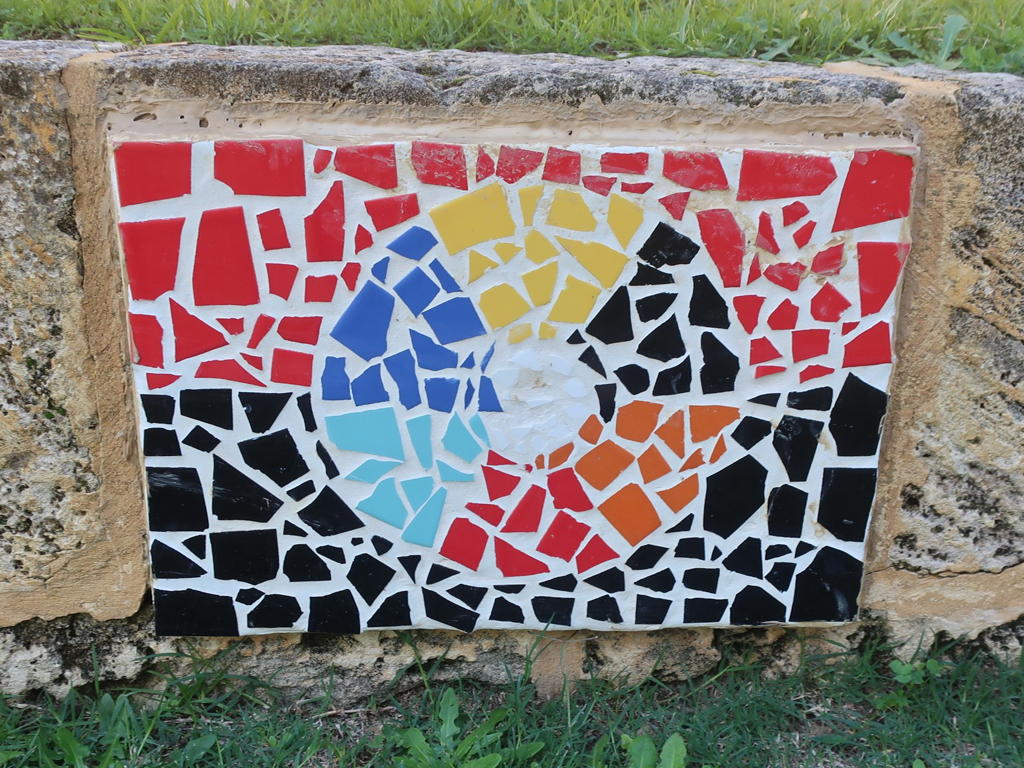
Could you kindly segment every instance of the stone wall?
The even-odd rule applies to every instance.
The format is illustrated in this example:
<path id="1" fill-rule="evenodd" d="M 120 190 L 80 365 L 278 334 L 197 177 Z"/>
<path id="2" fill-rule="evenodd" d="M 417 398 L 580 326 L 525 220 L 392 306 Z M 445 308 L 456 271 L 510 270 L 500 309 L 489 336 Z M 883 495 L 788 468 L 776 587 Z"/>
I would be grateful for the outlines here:
<path id="1" fill-rule="evenodd" d="M 921 67 L 890 70 L 845 63 L 824 68 L 705 60 L 637 59 L 611 62 L 556 56 L 402 52 L 367 48 L 263 49 L 162 46 L 131 51 L 69 44 L 9 43 L 0 46 L 0 407 L 0 689 L 12 692 L 41 688 L 59 691 L 92 679 L 129 680 L 144 671 L 143 655 L 188 648 L 185 642 L 154 638 L 148 601 L 142 485 L 129 378 L 122 279 L 113 231 L 106 136 L 243 137 L 257 135 L 346 138 L 386 127 L 395 136 L 482 137 L 501 129 L 525 140 L 648 141 L 726 144 L 755 141 L 847 147 L 895 137 L 920 147 L 922 169 L 913 221 L 914 247 L 903 289 L 892 404 L 887 422 L 860 624 L 817 630 L 670 630 L 648 633 L 550 633 L 539 641 L 536 632 L 412 633 L 424 658 L 446 657 L 442 672 L 499 681 L 543 648 L 531 672 L 551 691 L 568 675 L 646 675 L 655 665 L 664 678 L 702 672 L 717 663 L 723 644 L 738 640 L 760 648 L 785 669 L 805 641 L 855 643 L 879 627 L 910 650 L 934 633 L 972 638 L 997 652 L 1019 652 L 1024 636 L 1024 473 L 1024 373 L 1022 287 L 1016 264 L 1024 255 L 1023 80 L 1012 76 L 953 74 Z M 331 668 L 345 673 L 339 697 L 350 700 L 380 690 L 414 661 L 412 649 L 393 632 L 347 637 L 280 635 L 246 640 L 232 658 L 238 671 L 269 676 L 296 690 L 317 686 Z M 226 643 L 206 639 L 194 647 L 212 653 Z"/>

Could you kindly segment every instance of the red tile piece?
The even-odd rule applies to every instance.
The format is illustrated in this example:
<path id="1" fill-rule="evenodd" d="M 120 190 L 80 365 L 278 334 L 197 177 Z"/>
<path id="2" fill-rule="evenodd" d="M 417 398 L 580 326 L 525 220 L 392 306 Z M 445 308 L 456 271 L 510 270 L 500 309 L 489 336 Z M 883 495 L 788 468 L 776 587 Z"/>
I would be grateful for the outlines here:
<path id="1" fill-rule="evenodd" d="M 665 153 L 664 160 L 663 175 L 670 180 L 690 189 L 703 191 L 728 189 L 728 181 L 718 155 L 712 152 L 670 152 Z"/>
<path id="2" fill-rule="evenodd" d="M 768 338 L 763 337 L 755 339 L 752 339 L 750 345 L 750 364 L 753 365 L 781 358 L 781 354 Z"/>
<path id="3" fill-rule="evenodd" d="M 195 374 L 196 378 L 202 378 L 232 381 L 257 386 L 264 387 L 265 385 L 242 367 L 237 361 L 228 359 L 202 362 L 198 367 Z"/>
<path id="4" fill-rule="evenodd" d="M 794 362 L 798 362 L 823 355 L 828 353 L 830 334 L 829 329 L 806 329 L 793 331 L 792 336 L 792 355 Z"/>
<path id="5" fill-rule="evenodd" d="M 806 270 L 805 266 L 798 262 L 790 262 L 788 263 L 778 263 L 765 268 L 764 275 L 767 279 L 776 284 L 791 291 L 795 291 L 799 288 L 801 277 Z"/>
<path id="6" fill-rule="evenodd" d="M 741 325 L 748 334 L 752 333 L 758 324 L 760 312 L 765 300 L 763 296 L 749 295 L 733 296 L 733 305 Z"/>
<path id="7" fill-rule="evenodd" d="M 795 201 L 782 207 L 783 219 L 783 226 L 789 226 L 798 221 L 808 214 L 809 210 L 803 202 L 799 201 Z"/>
<path id="8" fill-rule="evenodd" d="M 330 150 L 319 148 L 315 152 L 313 162 L 313 172 L 316 174 L 320 174 L 327 168 L 331 161 L 333 154 Z"/>
<path id="9" fill-rule="evenodd" d="M 157 318 L 151 315 L 129 314 L 129 318 L 131 330 L 131 338 L 135 351 L 135 362 L 141 366 L 163 368 L 163 330 Z"/>
<path id="10" fill-rule="evenodd" d="M 503 532 L 529 533 L 536 532 L 539 528 L 547 493 L 542 487 L 533 484 L 516 505 L 502 529 Z"/>
<path id="11" fill-rule="evenodd" d="M 523 552 L 499 538 L 495 536 L 495 559 L 498 570 L 506 577 L 521 577 L 550 572 L 548 566 L 541 561 Z"/>
<path id="12" fill-rule="evenodd" d="M 544 158 L 545 153 L 502 145 L 499 151 L 496 174 L 500 178 L 511 185 L 539 167 Z"/>
<path id="13" fill-rule="evenodd" d="M 243 352 L 239 354 L 245 361 L 255 368 L 262 371 L 264 367 L 263 358 L 259 356 Z"/>
<path id="14" fill-rule="evenodd" d="M 418 179 L 424 184 L 449 187 L 462 190 L 468 190 L 467 165 L 464 149 L 461 145 L 414 141 L 411 150 L 411 161 Z"/>
<path id="15" fill-rule="evenodd" d="M 594 535 L 576 557 L 576 564 L 578 572 L 582 573 L 590 569 L 619 556 L 599 535 Z"/>
<path id="16" fill-rule="evenodd" d="M 181 375 L 162 373 L 146 373 L 147 387 L 151 390 L 156 390 L 168 386 L 179 379 Z"/>
<path id="17" fill-rule="evenodd" d="M 843 244 L 837 244 L 817 253 L 812 262 L 811 269 L 815 274 L 832 275 L 836 275 L 840 273 L 844 248 Z"/>
<path id="18" fill-rule="evenodd" d="M 839 320 L 843 312 L 852 305 L 842 293 L 829 283 L 826 283 L 811 300 L 811 314 L 814 319 L 824 322 L 835 322 Z"/>
<path id="19" fill-rule="evenodd" d="M 327 276 L 306 276 L 305 281 L 304 301 L 308 303 L 319 303 L 332 302 L 337 284 L 337 277 L 332 275 Z"/>
<path id="20" fill-rule="evenodd" d="M 273 209 L 257 215 L 257 222 L 264 250 L 276 250 L 290 247 L 290 242 L 280 209 Z"/>
<path id="21" fill-rule="evenodd" d="M 813 221 L 809 221 L 798 229 L 793 235 L 793 239 L 795 244 L 798 248 L 802 248 L 806 246 L 813 235 L 817 223 Z"/>
<path id="22" fill-rule="evenodd" d="M 846 335 L 855 329 L 859 326 L 859 321 L 854 321 L 850 322 L 843 322 L 841 329 L 841 334 Z"/>
<path id="23" fill-rule="evenodd" d="M 606 152 L 601 155 L 601 173 L 616 173 L 643 174 L 647 172 L 649 159 L 648 154 L 644 152 L 630 153 Z"/>
<path id="24" fill-rule="evenodd" d="M 580 512 L 587 511 L 593 508 L 593 504 L 587 496 L 574 471 L 570 468 L 564 468 L 551 473 L 547 478 L 548 488 L 551 493 L 553 503 L 556 509 L 567 509 Z"/>
<path id="25" fill-rule="evenodd" d="M 182 229 L 184 224 L 183 218 L 123 223 L 119 225 L 131 296 L 136 300 L 153 300 L 173 289 L 176 279 Z"/>
<path id="26" fill-rule="evenodd" d="M 907 155 L 882 150 L 857 152 L 854 156 L 840 198 L 832 231 L 836 232 L 900 218 L 907 216 L 910 210 L 913 173 L 913 158 Z"/>
<path id="27" fill-rule="evenodd" d="M 261 314 L 255 321 L 247 346 L 248 349 L 256 349 L 272 328 L 276 319 L 265 314 Z"/>
<path id="28" fill-rule="evenodd" d="M 783 366 L 779 366 L 759 366 L 755 369 L 754 378 L 756 379 L 780 373 L 787 369 Z"/>
<path id="29" fill-rule="evenodd" d="M 334 162 L 335 170 L 382 189 L 389 190 L 398 186 L 397 164 L 394 144 L 378 144 L 372 145 L 339 148 L 335 151 Z"/>
<path id="30" fill-rule="evenodd" d="M 832 368 L 820 365 L 811 365 L 801 371 L 799 375 L 800 382 L 803 383 L 807 381 L 834 373 L 834 369 Z"/>
<path id="31" fill-rule="evenodd" d="M 790 300 L 786 299 L 768 316 L 768 325 L 774 330 L 790 330 L 795 328 L 799 313 L 799 308 L 794 304 Z"/>
<path id="32" fill-rule="evenodd" d="M 278 325 L 278 335 L 283 339 L 304 344 L 314 344 L 318 341 L 322 317 L 302 317 L 288 316 L 282 318 Z"/>
<path id="33" fill-rule="evenodd" d="M 778 254 L 780 249 L 775 238 L 774 231 L 770 215 L 767 211 L 762 211 L 759 218 L 758 235 L 756 241 L 757 246 L 773 254 Z"/>
<path id="34" fill-rule="evenodd" d="M 466 504 L 466 508 L 492 525 L 497 526 L 501 521 L 506 511 L 497 505 L 471 502 Z"/>
<path id="35" fill-rule="evenodd" d="M 862 242 L 857 244 L 858 256 L 858 271 L 860 286 L 861 317 L 879 312 L 893 293 L 906 257 L 909 252 L 909 244 L 890 243 Z"/>
<path id="36" fill-rule="evenodd" d="M 298 267 L 293 264 L 284 264 L 268 263 L 266 266 L 268 278 L 269 292 L 284 299 L 288 299 L 291 292 L 298 273 Z"/>
<path id="37" fill-rule="evenodd" d="M 495 169 L 495 165 L 494 161 L 485 151 L 481 146 L 478 151 L 475 180 L 478 183 L 494 175 Z"/>
<path id="38" fill-rule="evenodd" d="M 218 318 L 217 321 L 230 335 L 238 335 L 244 331 L 244 318 Z"/>
<path id="39" fill-rule="evenodd" d="M 283 349 L 275 349 L 272 356 L 270 377 L 273 382 L 307 387 L 311 386 L 312 376 L 313 354 Z"/>
<path id="40" fill-rule="evenodd" d="M 548 150 L 542 178 L 546 181 L 557 183 L 579 184 L 581 173 L 581 157 L 580 153 L 552 147 Z"/>
<path id="41" fill-rule="evenodd" d="M 750 268 L 748 272 L 747 281 L 748 286 L 762 276 L 761 266 L 759 256 L 755 253 L 751 262 Z"/>
<path id="42" fill-rule="evenodd" d="M 614 186 L 617 180 L 616 178 L 596 175 L 590 175 L 582 177 L 582 184 L 587 189 L 603 196 L 608 196 L 611 190 Z"/>
<path id="43" fill-rule="evenodd" d="M 244 212 L 241 207 L 231 207 L 204 211 L 200 220 L 192 278 L 194 301 L 197 306 L 226 305 L 244 306 L 258 304 L 259 292 L 246 226 Z"/>
<path id="44" fill-rule="evenodd" d="M 691 192 L 680 192 L 667 195 L 659 199 L 660 202 L 675 220 L 681 220 L 686 209 L 690 196 Z"/>
<path id="45" fill-rule="evenodd" d="M 292 197 L 306 195 L 305 179 L 304 144 L 301 139 L 267 139 L 269 140 L 219 141 L 214 142 L 214 177 L 229 186 L 236 194 Z"/>
<path id="46" fill-rule="evenodd" d="M 349 291 L 354 291 L 361 271 L 361 264 L 357 262 L 353 262 L 348 264 L 342 269 L 341 278 L 345 284 Z"/>
<path id="47" fill-rule="evenodd" d="M 489 537 L 486 531 L 465 518 L 456 518 L 451 524 L 440 551 L 441 555 L 472 570 L 477 570 L 482 560 Z"/>
<path id="48" fill-rule="evenodd" d="M 509 474 L 492 468 L 488 466 L 483 466 L 482 471 L 487 489 L 489 500 L 494 501 L 507 496 L 513 492 L 520 482 L 521 478 Z"/>
<path id="49" fill-rule="evenodd" d="M 731 211 L 727 209 L 709 209 L 697 213 L 698 221 L 702 239 L 722 278 L 724 286 L 728 288 L 740 287 L 745 247 L 745 238 Z"/>
<path id="50" fill-rule="evenodd" d="M 621 189 L 623 192 L 637 194 L 643 194 L 653 187 L 653 182 L 622 182 Z"/>
<path id="51" fill-rule="evenodd" d="M 308 262 L 329 262 L 342 261 L 344 257 L 345 221 L 345 207 L 343 183 L 339 180 L 334 182 L 324 198 L 304 220 L 306 256 Z"/>
<path id="52" fill-rule="evenodd" d="M 504 457 L 492 450 L 489 449 L 486 464 L 492 466 L 505 465 L 514 466 L 515 462 Z"/>
<path id="53" fill-rule="evenodd" d="M 543 554 L 558 558 L 567 562 L 571 560 L 588 534 L 591 530 L 590 526 L 579 522 L 565 512 L 559 512 L 547 530 L 537 546 L 537 551 Z"/>
<path id="54" fill-rule="evenodd" d="M 170 303 L 170 309 L 175 345 L 175 361 L 181 361 L 227 345 L 227 341 L 221 333 L 214 328 L 190 313 L 171 298 Z"/>
<path id="55" fill-rule="evenodd" d="M 737 200 L 767 200 L 791 197 L 820 195 L 838 176 L 831 160 L 827 157 L 748 149 L 743 151 Z"/>
<path id="56" fill-rule="evenodd" d="M 365 207 L 376 229 L 380 231 L 401 223 L 419 214 L 420 212 L 417 195 L 414 193 L 365 201 Z"/>
<path id="57" fill-rule="evenodd" d="M 883 321 L 878 323 L 850 340 L 845 346 L 843 368 L 875 365 L 888 363 L 892 362 L 892 353 L 889 323 Z"/>
<path id="58" fill-rule="evenodd" d="M 358 225 L 355 235 L 354 241 L 355 253 L 357 254 L 373 245 L 373 238 L 371 233 L 362 225 Z"/>
<path id="59" fill-rule="evenodd" d="M 179 197 L 191 193 L 191 160 L 192 144 L 187 142 L 124 142 L 115 149 L 114 158 L 120 204 L 125 206 Z"/>

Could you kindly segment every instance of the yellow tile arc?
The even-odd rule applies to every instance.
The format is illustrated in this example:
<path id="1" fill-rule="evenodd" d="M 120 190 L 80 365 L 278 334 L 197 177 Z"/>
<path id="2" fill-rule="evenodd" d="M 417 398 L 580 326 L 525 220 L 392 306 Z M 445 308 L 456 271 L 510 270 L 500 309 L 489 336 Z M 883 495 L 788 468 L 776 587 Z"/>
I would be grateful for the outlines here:
<path id="1" fill-rule="evenodd" d="M 488 270 L 500 266 L 497 262 L 481 254 L 475 250 L 471 250 L 469 254 L 469 276 L 468 281 L 471 283 L 477 280 Z"/>
<path id="2" fill-rule="evenodd" d="M 508 263 L 509 260 L 523 250 L 522 247 L 513 243 L 499 243 L 494 246 L 494 250 L 504 263 Z"/>
<path id="3" fill-rule="evenodd" d="M 549 303 L 553 293 L 558 272 L 558 262 L 552 262 L 539 268 L 523 274 L 522 278 L 531 301 L 536 307 Z"/>
<path id="4" fill-rule="evenodd" d="M 599 242 L 583 242 L 566 238 L 556 237 L 560 244 L 607 289 L 615 284 L 629 260 L 628 256 Z"/>
<path id="5" fill-rule="evenodd" d="M 519 190 L 519 198 L 524 222 L 527 226 L 532 225 L 537 206 L 543 193 L 543 186 L 534 186 Z"/>
<path id="6" fill-rule="evenodd" d="M 429 214 L 448 252 L 453 255 L 465 249 L 489 240 L 511 237 L 515 233 L 516 225 L 511 216 L 505 194 L 500 185 L 495 183 L 472 192 L 462 195 L 431 209 Z"/>
<path id="7" fill-rule="evenodd" d="M 586 322 L 595 304 L 600 291 L 599 287 L 568 274 L 566 283 L 555 302 L 548 317 L 549 321 L 580 324 Z"/>
<path id="8" fill-rule="evenodd" d="M 540 264 L 555 256 L 559 253 L 558 248 L 552 243 L 542 234 L 536 230 L 532 230 L 524 237 L 525 252 L 526 258 L 535 263 Z"/>
<path id="9" fill-rule="evenodd" d="M 547 225 L 584 232 L 594 231 L 597 226 L 597 222 L 580 192 L 561 189 L 556 189 L 547 220 Z"/>
<path id="10" fill-rule="evenodd" d="M 642 207 L 618 194 L 612 193 L 610 197 L 608 215 L 607 219 L 609 226 L 622 248 L 627 248 L 631 240 L 643 222 L 644 213 Z"/>
<path id="11" fill-rule="evenodd" d="M 492 287 L 482 292 L 478 301 L 479 306 L 492 329 L 498 329 L 513 323 L 527 313 L 531 308 L 528 302 L 510 285 L 503 283 Z"/>
<path id="12" fill-rule="evenodd" d="M 510 344 L 517 344 L 531 337 L 533 333 L 531 323 L 525 323 L 513 327 L 509 330 L 508 337 Z"/>
<path id="13" fill-rule="evenodd" d="M 557 330 L 555 327 L 546 322 L 542 321 L 539 326 L 538 337 L 540 339 L 551 339 L 556 338 Z"/>

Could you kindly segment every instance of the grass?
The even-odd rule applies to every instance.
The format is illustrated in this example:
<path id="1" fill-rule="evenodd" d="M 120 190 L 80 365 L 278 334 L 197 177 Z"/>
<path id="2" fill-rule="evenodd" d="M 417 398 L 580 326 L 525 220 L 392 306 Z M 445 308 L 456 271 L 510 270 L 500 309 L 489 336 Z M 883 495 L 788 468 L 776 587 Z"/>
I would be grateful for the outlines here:
<path id="1" fill-rule="evenodd" d="M 1004 665 L 960 647 L 946 648 L 905 665 L 887 658 L 884 648 L 874 645 L 862 650 L 806 659 L 796 675 L 771 680 L 762 666 L 728 655 L 715 673 L 671 685 L 653 680 L 580 683 L 558 700 L 540 701 L 531 684 L 518 677 L 497 688 L 465 683 L 432 683 L 426 669 L 422 686 L 413 692 L 351 710 L 334 709 L 328 692 L 291 703 L 265 682 L 223 673 L 223 658 L 193 658 L 193 674 L 164 678 L 156 689 L 74 693 L 63 699 L 0 697 L 0 765 L 4 768 L 67 766 L 404 766 L 408 768 L 582 767 L 679 768 L 686 766 L 895 766 L 921 768 L 1024 765 L 1024 664 Z"/>
<path id="2" fill-rule="evenodd" d="M 819 63 L 850 58 L 889 64 L 923 61 L 946 67 L 1024 73 L 1024 0 L 4 0 L 0 9 L 0 38 L 71 38 L 139 43 L 193 42 L 219 44 L 311 45 L 320 44 L 379 44 L 411 49 L 457 49 L 517 52 L 557 52 L 606 57 L 637 55 L 742 57 Z"/>

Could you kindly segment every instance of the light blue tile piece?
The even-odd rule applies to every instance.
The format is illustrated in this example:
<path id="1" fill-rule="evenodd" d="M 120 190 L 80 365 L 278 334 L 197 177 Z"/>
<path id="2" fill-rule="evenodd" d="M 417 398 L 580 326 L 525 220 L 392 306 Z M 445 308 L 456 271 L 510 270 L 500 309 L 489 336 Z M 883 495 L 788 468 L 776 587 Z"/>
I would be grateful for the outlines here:
<path id="1" fill-rule="evenodd" d="M 474 353 L 470 352 L 468 356 L 461 365 L 460 367 L 466 369 L 472 369 L 475 365 L 475 360 Z"/>
<path id="2" fill-rule="evenodd" d="M 443 511 L 446 495 L 446 489 L 442 487 L 437 490 L 405 529 L 401 537 L 406 542 L 426 547 L 432 547 L 436 536 Z"/>
<path id="3" fill-rule="evenodd" d="M 356 505 L 356 509 L 397 528 L 403 528 L 408 513 L 397 491 L 397 486 L 394 478 L 388 478 L 379 483 L 371 496 L 361 501 Z"/>
<path id="4" fill-rule="evenodd" d="M 452 416 L 442 440 L 442 445 L 449 451 L 465 461 L 470 462 L 483 451 L 457 413 Z"/>
<path id="5" fill-rule="evenodd" d="M 371 267 L 371 272 L 373 276 L 383 283 L 387 283 L 386 282 L 390 258 L 386 256 L 377 262 Z"/>
<path id="6" fill-rule="evenodd" d="M 474 474 L 462 472 L 442 461 L 438 459 L 437 465 L 441 482 L 469 482 L 474 480 Z"/>
<path id="7" fill-rule="evenodd" d="M 371 459 L 362 464 L 352 472 L 346 476 L 346 479 L 368 483 L 375 483 L 389 471 L 395 467 L 399 466 L 401 462 Z"/>
<path id="8" fill-rule="evenodd" d="M 401 460 L 405 459 L 401 435 L 393 408 L 388 407 L 372 410 L 361 410 L 339 415 L 325 416 L 328 438 L 341 450 L 348 450 Z"/>
<path id="9" fill-rule="evenodd" d="M 469 425 L 472 430 L 489 449 L 492 446 L 483 421 L 479 414 L 474 414 L 469 420 Z"/>
<path id="10" fill-rule="evenodd" d="M 494 353 L 495 349 L 495 345 L 493 343 L 485 354 L 481 362 L 481 373 L 486 372 L 487 367 Z"/>
<path id="11" fill-rule="evenodd" d="M 413 510 L 417 510 L 426 502 L 434 488 L 434 480 L 430 477 L 421 477 L 402 481 L 400 483 L 407 499 L 412 506 Z"/>
<path id="12" fill-rule="evenodd" d="M 431 436 L 431 416 L 429 414 L 409 419 L 406 423 L 410 438 L 419 461 L 424 469 L 430 469 L 433 464 L 433 460 Z"/>

